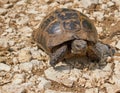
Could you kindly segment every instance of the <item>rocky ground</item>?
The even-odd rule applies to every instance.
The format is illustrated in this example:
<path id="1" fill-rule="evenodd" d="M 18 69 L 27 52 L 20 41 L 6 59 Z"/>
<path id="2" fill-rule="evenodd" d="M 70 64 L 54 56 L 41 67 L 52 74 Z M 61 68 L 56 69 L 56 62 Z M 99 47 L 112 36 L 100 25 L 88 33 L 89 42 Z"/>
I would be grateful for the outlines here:
<path id="1" fill-rule="evenodd" d="M 120 0 L 0 0 L 0 93 L 120 93 Z M 37 47 L 36 43 L 32 42 L 31 36 L 32 32 L 38 27 L 41 21 L 48 13 L 57 8 L 64 8 L 62 7 L 68 8 L 72 8 L 77 10 L 87 15 L 94 22 L 98 32 L 100 41 L 111 45 L 116 48 L 116 53 L 112 58 L 108 57 L 106 64 L 94 63 L 84 62 L 84 57 L 81 62 L 77 62 L 73 59 L 66 62 L 60 62 L 55 70 L 49 64 L 49 57 L 47 54 Z"/>

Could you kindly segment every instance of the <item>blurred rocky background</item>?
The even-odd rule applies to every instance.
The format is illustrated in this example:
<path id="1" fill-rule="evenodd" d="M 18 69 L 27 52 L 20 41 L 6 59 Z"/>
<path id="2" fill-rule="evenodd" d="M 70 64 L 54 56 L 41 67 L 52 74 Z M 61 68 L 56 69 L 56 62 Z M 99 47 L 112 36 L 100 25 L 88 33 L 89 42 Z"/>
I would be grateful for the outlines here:
<path id="1" fill-rule="evenodd" d="M 0 0 L 0 93 L 120 93 L 120 0 Z M 75 60 L 67 62 L 69 63 L 60 62 L 57 68 L 53 69 L 49 64 L 49 57 L 47 54 L 37 47 L 36 43 L 32 42 L 31 36 L 32 32 L 38 27 L 42 19 L 50 12 L 58 8 L 71 8 L 79 11 L 83 13 L 89 17 L 94 23 L 96 27 L 99 34 L 99 40 L 112 46 L 116 48 L 116 53 L 113 58 L 107 57 L 107 64 L 92 63 L 88 63 L 83 60 L 82 64 L 75 62 Z M 77 65 L 73 67 L 71 64 Z"/>

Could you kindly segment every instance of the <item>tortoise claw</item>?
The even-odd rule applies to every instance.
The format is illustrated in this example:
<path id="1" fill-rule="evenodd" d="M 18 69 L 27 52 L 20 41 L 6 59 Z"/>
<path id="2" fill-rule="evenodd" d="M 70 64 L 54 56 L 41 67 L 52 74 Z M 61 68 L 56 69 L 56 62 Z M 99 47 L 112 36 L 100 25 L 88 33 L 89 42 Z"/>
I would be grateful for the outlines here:
<path id="1" fill-rule="evenodd" d="M 55 65 L 58 64 L 53 61 L 50 61 L 50 65 L 54 68 L 55 68 Z"/>

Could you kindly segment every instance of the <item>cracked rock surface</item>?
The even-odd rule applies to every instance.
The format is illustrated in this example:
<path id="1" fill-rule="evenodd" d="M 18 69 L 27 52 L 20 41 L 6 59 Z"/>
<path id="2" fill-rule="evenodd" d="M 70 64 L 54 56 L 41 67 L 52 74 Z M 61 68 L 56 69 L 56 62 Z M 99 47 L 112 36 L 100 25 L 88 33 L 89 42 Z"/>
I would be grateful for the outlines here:
<path id="1" fill-rule="evenodd" d="M 119 93 L 120 91 L 120 1 L 118 0 L 0 0 L 0 93 L 17 93 L 32 93 Z M 116 49 L 116 53 L 112 58 L 108 57 L 107 62 L 99 63 L 87 62 L 84 58 L 80 60 L 76 58 L 68 59 L 67 62 L 60 62 L 54 70 L 49 64 L 49 56 L 37 46 L 35 42 L 33 42 L 31 37 L 32 33 L 39 25 L 44 17 L 50 12 L 57 8 L 70 8 L 75 9 L 83 13 L 89 17 L 94 23 L 97 29 L 99 36 L 99 40 L 112 46 Z"/>

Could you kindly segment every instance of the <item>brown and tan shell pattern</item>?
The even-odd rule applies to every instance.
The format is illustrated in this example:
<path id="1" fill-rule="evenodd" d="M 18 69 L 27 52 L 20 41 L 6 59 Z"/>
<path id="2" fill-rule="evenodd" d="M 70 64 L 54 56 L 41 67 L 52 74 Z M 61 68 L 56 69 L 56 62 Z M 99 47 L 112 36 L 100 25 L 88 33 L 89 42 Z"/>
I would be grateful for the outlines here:
<path id="1" fill-rule="evenodd" d="M 71 9 L 64 8 L 60 8 L 52 12 L 45 17 L 41 23 L 41 24 L 37 30 L 33 32 L 33 38 L 38 44 L 42 49 L 49 53 L 53 47 L 59 46 L 60 45 L 64 43 L 68 43 L 66 42 L 69 41 L 76 39 L 81 39 L 89 41 L 96 43 L 98 39 L 97 36 L 97 32 L 95 27 L 89 18 L 83 14 L 78 11 Z"/>

